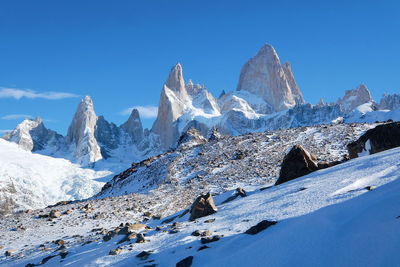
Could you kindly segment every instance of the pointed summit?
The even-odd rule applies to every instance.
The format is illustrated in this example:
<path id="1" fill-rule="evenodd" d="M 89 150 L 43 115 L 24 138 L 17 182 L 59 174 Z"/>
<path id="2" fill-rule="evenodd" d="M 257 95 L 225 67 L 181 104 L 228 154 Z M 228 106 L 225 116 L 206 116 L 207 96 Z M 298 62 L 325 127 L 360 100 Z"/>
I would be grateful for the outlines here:
<path id="1" fill-rule="evenodd" d="M 182 67 L 180 63 L 178 63 L 173 67 L 171 69 L 168 78 L 165 84 L 169 89 L 178 94 L 181 99 L 184 99 L 188 97 L 187 93 L 184 80 Z"/>
<path id="2" fill-rule="evenodd" d="M 338 99 L 337 103 L 339 104 L 342 110 L 342 111 L 346 113 L 351 111 L 357 107 L 365 103 L 367 103 L 373 100 L 369 90 L 364 84 L 360 84 L 357 88 L 349 90 L 346 90 L 345 93 L 344 97 L 340 99 Z"/>
<path id="3" fill-rule="evenodd" d="M 282 66 L 279 58 L 274 48 L 270 44 L 265 44 L 254 57 L 249 60 L 243 67 L 241 71 L 239 82 L 237 87 L 237 91 L 247 91 L 262 98 L 269 107 L 269 112 L 275 112 L 287 109 L 304 102 L 302 95 L 295 82 L 294 77 L 288 64 Z M 261 112 L 261 110 L 256 109 L 257 112 Z"/>
<path id="4" fill-rule="evenodd" d="M 101 156 L 100 149 L 95 137 L 95 128 L 97 120 L 97 116 L 94 110 L 93 102 L 90 96 L 85 96 L 81 101 L 78 107 L 67 133 L 66 139 L 67 143 L 75 147 L 74 152 L 74 157 L 77 162 L 82 165 L 88 165 L 102 158 Z"/>
<path id="5" fill-rule="evenodd" d="M 128 120 L 123 124 L 122 123 L 121 128 L 127 133 L 128 133 L 134 143 L 136 144 L 140 143 L 143 139 L 143 127 L 140 119 L 139 112 L 137 109 L 133 109 Z"/>

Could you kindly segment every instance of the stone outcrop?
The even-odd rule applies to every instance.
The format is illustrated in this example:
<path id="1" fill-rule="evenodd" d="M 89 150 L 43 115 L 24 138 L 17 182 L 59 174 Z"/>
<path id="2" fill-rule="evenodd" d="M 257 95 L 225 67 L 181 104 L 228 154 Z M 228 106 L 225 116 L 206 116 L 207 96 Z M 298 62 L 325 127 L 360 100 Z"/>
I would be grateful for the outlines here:
<path id="1" fill-rule="evenodd" d="M 351 143 L 347 146 L 350 158 L 354 158 L 358 157 L 362 155 L 367 155 L 376 153 L 393 148 L 400 146 L 400 122 L 393 122 L 376 126 L 376 127 L 367 131 L 356 141 Z"/>
<path id="2" fill-rule="evenodd" d="M 202 195 L 197 198 L 192 205 L 190 211 L 190 216 L 189 220 L 192 221 L 198 218 L 199 218 L 213 214 L 217 212 L 217 208 L 214 203 L 214 201 L 210 193 L 205 194 L 207 195 Z"/>
<path id="3" fill-rule="evenodd" d="M 283 183 L 294 179 L 298 177 L 303 176 L 319 169 L 316 157 L 310 153 L 300 145 L 295 145 L 284 158 L 282 163 L 279 177 L 276 182 L 276 186 Z"/>
<path id="4" fill-rule="evenodd" d="M 247 91 L 263 99 L 268 106 L 264 108 L 257 107 L 255 108 L 258 113 L 271 113 L 281 111 L 305 102 L 300 91 L 296 84 L 289 64 L 281 65 L 280 60 L 274 48 L 271 45 L 267 44 L 260 49 L 258 53 L 243 66 L 241 71 L 237 91 Z"/>
<path id="5" fill-rule="evenodd" d="M 207 143 L 207 139 L 202 136 L 197 129 L 193 128 L 191 128 L 188 130 L 180 136 L 177 147 L 181 149 L 187 149 L 197 145 L 199 145 Z"/>

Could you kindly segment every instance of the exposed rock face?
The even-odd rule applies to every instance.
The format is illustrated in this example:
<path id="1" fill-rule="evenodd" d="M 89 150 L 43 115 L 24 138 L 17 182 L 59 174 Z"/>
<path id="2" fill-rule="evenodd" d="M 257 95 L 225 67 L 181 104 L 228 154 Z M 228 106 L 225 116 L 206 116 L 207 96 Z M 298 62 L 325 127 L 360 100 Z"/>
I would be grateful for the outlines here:
<path id="1" fill-rule="evenodd" d="M 138 144 L 142 141 L 144 136 L 143 133 L 143 127 L 140 118 L 139 113 L 137 109 L 133 109 L 129 118 L 128 121 L 121 125 L 121 127 L 125 132 L 129 134 L 129 135 L 132 139 L 133 143 Z"/>
<path id="2" fill-rule="evenodd" d="M 369 130 L 364 134 L 355 142 L 351 143 L 347 146 L 350 158 L 355 158 L 360 156 L 372 154 L 400 146 L 400 122 L 394 122 L 376 126 L 375 128 Z"/>
<path id="3" fill-rule="evenodd" d="M 279 178 L 276 183 L 276 185 L 286 182 L 305 175 L 310 173 L 318 169 L 318 164 L 316 160 L 316 157 L 303 148 L 301 145 L 295 145 L 284 158 L 281 168 Z"/>
<path id="4" fill-rule="evenodd" d="M 118 147 L 120 139 L 121 133 L 120 129 L 113 123 L 108 123 L 103 116 L 99 116 L 96 123 L 95 130 L 95 137 L 97 142 L 101 149 L 101 154 L 103 158 L 108 158 L 109 156 L 109 151 Z"/>
<path id="5" fill-rule="evenodd" d="M 202 144 L 207 143 L 207 139 L 205 139 L 195 128 L 191 128 L 183 134 L 181 136 L 178 141 L 178 148 L 183 149 L 191 148 L 191 147 Z"/>
<path id="6" fill-rule="evenodd" d="M 304 104 L 305 102 L 305 101 L 301 92 L 296 82 L 295 83 L 295 79 L 291 69 L 291 66 L 289 62 L 285 62 L 282 66 L 283 69 L 287 79 L 293 95 L 296 102 L 296 104 Z"/>
<path id="7" fill-rule="evenodd" d="M 379 106 L 379 109 L 390 110 L 400 110 L 400 95 L 398 94 L 392 94 L 390 95 L 384 94 L 381 99 Z"/>
<path id="8" fill-rule="evenodd" d="M 202 195 L 197 198 L 194 202 L 191 207 L 190 212 L 191 215 L 189 220 L 192 221 L 198 218 L 199 218 L 210 215 L 218 211 L 214 203 L 214 201 L 210 193 L 205 194 L 207 195 Z"/>
<path id="9" fill-rule="evenodd" d="M 67 143 L 74 146 L 74 157 L 80 165 L 88 165 L 97 161 L 102 158 L 100 148 L 95 137 L 95 128 L 97 121 L 97 117 L 94 110 L 93 103 L 92 99 L 88 96 L 86 96 L 79 105 L 68 131 L 66 138 Z"/>
<path id="10" fill-rule="evenodd" d="M 340 105 L 343 112 L 347 113 L 351 111 L 357 107 L 361 105 L 369 102 L 373 100 L 372 99 L 370 92 L 366 86 L 362 84 L 355 89 L 350 90 L 346 90 L 345 93 L 344 97 L 338 100 L 337 103 Z"/>
<path id="11" fill-rule="evenodd" d="M 189 98 L 184 84 L 182 69 L 181 65 L 179 63 L 174 67 L 172 68 L 167 81 L 164 85 L 161 94 L 157 118 L 152 128 L 152 131 L 160 136 L 162 147 L 166 149 L 170 147 L 175 143 L 179 136 L 179 133 L 175 123 L 179 117 L 183 115 L 186 105 L 185 101 Z"/>
<path id="12" fill-rule="evenodd" d="M 16 143 L 23 149 L 29 151 L 35 151 L 42 150 L 46 145 L 51 144 L 58 143 L 56 142 L 63 143 L 63 137 L 55 132 L 46 128 L 43 123 L 41 118 L 38 117 L 34 120 L 26 119 L 21 123 L 12 131 L 6 134 L 3 138 L 8 141 Z"/>
<path id="13" fill-rule="evenodd" d="M 263 109 L 257 108 L 256 112 L 266 114 L 284 110 L 304 102 L 302 95 L 294 80 L 289 64 L 282 66 L 275 50 L 271 45 L 267 44 L 261 48 L 259 52 L 244 65 L 241 71 L 239 82 L 237 87 L 237 91 L 247 91 L 262 98 L 267 104 Z"/>

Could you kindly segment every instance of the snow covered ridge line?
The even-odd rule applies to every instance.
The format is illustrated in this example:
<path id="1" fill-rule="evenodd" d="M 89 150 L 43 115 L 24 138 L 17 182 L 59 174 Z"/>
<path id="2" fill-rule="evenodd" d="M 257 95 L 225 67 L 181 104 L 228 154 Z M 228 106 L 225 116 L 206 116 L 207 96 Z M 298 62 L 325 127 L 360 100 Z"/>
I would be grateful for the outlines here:
<path id="1" fill-rule="evenodd" d="M 335 121 L 354 122 L 367 122 L 384 121 L 389 119 L 400 120 L 400 96 L 396 94 L 383 96 L 380 104 L 374 102 L 368 89 L 364 84 L 354 89 L 346 91 L 344 97 L 333 103 L 327 104 L 322 100 L 316 105 L 307 104 L 296 82 L 289 62 L 281 63 L 277 53 L 271 45 L 266 44 L 242 68 L 236 90 L 227 93 L 223 92 L 218 98 L 214 97 L 204 85 L 196 84 L 191 80 L 185 81 L 181 64 L 176 64 L 171 70 L 161 91 L 157 118 L 150 130 L 143 129 L 138 110 L 133 109 L 129 119 L 119 126 L 109 122 L 102 116 L 96 116 L 92 99 L 87 96 L 80 103 L 69 127 L 67 136 L 62 136 L 46 128 L 41 120 L 25 120 L 14 130 L 2 138 L 17 143 L 24 149 L 49 156 L 65 158 L 81 165 L 90 167 L 115 165 L 119 162 L 128 165 L 130 161 L 139 161 L 151 156 L 159 154 L 175 147 L 181 135 L 191 128 L 195 128 L 206 138 L 215 127 L 224 135 L 237 135 L 286 128 L 324 124 L 329 124 Z"/>
<path id="2" fill-rule="evenodd" d="M 46 266 L 125 266 L 155 264 L 159 266 L 173 266 L 185 259 L 191 259 L 189 266 L 261 266 L 267 263 L 276 266 L 310 265 L 315 266 L 394 266 L 400 259 L 398 237 L 400 233 L 398 203 L 400 195 L 400 165 L 400 147 L 379 153 L 351 160 L 331 168 L 320 170 L 280 185 L 264 188 L 246 186 L 239 197 L 231 198 L 239 193 L 233 190 L 214 197 L 216 211 L 207 216 L 191 220 L 187 208 L 160 220 L 157 209 L 169 204 L 169 194 L 164 195 L 164 201 L 154 206 L 151 212 L 145 209 L 133 213 L 119 207 L 129 207 L 135 203 L 141 205 L 136 196 L 103 199 L 71 204 L 59 207 L 61 215 L 50 222 L 46 218 L 32 219 L 41 214 L 50 214 L 51 208 L 20 215 L 17 220 L 26 230 L 8 231 L 15 223 L 15 218 L 0 218 L 0 233 L 4 248 L 0 250 L 2 255 L 8 250 L 10 256 L 0 256 L 0 264 L 8 266 L 22 266 L 42 263 Z"/>

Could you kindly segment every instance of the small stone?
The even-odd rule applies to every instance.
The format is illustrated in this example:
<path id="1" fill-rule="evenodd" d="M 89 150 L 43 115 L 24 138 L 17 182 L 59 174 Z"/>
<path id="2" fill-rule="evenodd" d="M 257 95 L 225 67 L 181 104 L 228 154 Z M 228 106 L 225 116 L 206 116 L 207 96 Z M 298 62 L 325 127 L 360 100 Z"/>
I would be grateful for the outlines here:
<path id="1" fill-rule="evenodd" d="M 211 219 L 209 219 L 204 221 L 204 223 L 211 223 L 215 221 L 215 218 Z"/>
<path id="2" fill-rule="evenodd" d="M 59 240 L 54 241 L 55 244 L 60 246 L 65 244 L 65 241 L 61 239 L 57 239 Z"/>
<path id="3" fill-rule="evenodd" d="M 109 255 L 119 255 L 122 251 L 122 249 L 121 248 L 118 248 L 110 250 Z"/>
<path id="4" fill-rule="evenodd" d="M 257 225 L 253 226 L 246 231 L 245 233 L 247 234 L 254 235 L 277 223 L 276 221 L 272 221 L 264 220 L 260 222 Z"/>
<path id="5" fill-rule="evenodd" d="M 176 264 L 176 267 L 190 267 L 192 264 L 193 260 L 193 256 L 188 256 L 190 257 L 187 257 L 180 261 Z"/>
<path id="6" fill-rule="evenodd" d="M 210 237 L 205 237 L 201 238 L 201 243 L 204 244 L 205 244 L 218 241 L 219 239 L 220 241 L 221 236 L 217 235 Z"/>
<path id="7" fill-rule="evenodd" d="M 142 243 L 146 242 L 146 241 L 143 234 L 141 233 L 139 234 L 137 234 L 136 239 L 136 243 Z"/>
<path id="8" fill-rule="evenodd" d="M 114 231 L 109 231 L 103 238 L 104 241 L 106 242 L 112 239 L 117 233 Z"/>
<path id="9" fill-rule="evenodd" d="M 201 235 L 201 231 L 199 230 L 195 230 L 194 233 L 193 231 L 191 235 L 194 236 L 200 236 Z"/>
<path id="10" fill-rule="evenodd" d="M 143 251 L 141 252 L 135 256 L 139 258 L 142 260 L 146 260 L 151 254 L 151 252 L 147 251 Z"/>
<path id="11" fill-rule="evenodd" d="M 214 233 L 212 231 L 208 230 L 204 231 L 201 233 L 201 236 L 210 236 Z"/>
<path id="12" fill-rule="evenodd" d="M 376 189 L 376 186 L 369 186 L 365 187 L 366 190 L 370 191 Z"/>
<path id="13" fill-rule="evenodd" d="M 5 256 L 8 257 L 15 253 L 17 251 L 12 249 L 10 250 L 5 251 Z"/>
<path id="14" fill-rule="evenodd" d="M 28 214 L 32 214 L 33 212 L 33 210 L 32 209 L 29 209 L 25 210 L 25 213 Z"/>
<path id="15" fill-rule="evenodd" d="M 242 188 L 240 187 L 239 186 L 236 190 L 236 194 L 242 197 L 246 197 L 247 195 L 246 191 Z"/>
<path id="16" fill-rule="evenodd" d="M 152 213 L 148 211 L 144 213 L 143 216 L 150 217 L 152 216 Z"/>
<path id="17" fill-rule="evenodd" d="M 58 210 L 51 210 L 48 216 L 51 218 L 57 218 L 61 216 L 61 212 Z"/>

